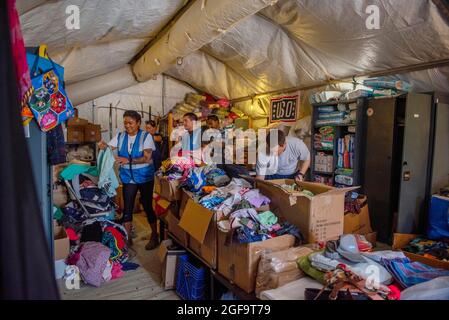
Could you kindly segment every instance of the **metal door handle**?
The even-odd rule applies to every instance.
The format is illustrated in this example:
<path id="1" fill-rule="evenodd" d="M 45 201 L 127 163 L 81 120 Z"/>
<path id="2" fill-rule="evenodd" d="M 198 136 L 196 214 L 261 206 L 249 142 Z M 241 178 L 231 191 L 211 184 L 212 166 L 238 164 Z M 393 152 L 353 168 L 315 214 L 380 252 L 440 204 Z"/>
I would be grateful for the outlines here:
<path id="1" fill-rule="evenodd" d="M 409 171 L 404 171 L 403 176 L 403 181 L 410 181 L 411 177 L 411 172 Z"/>

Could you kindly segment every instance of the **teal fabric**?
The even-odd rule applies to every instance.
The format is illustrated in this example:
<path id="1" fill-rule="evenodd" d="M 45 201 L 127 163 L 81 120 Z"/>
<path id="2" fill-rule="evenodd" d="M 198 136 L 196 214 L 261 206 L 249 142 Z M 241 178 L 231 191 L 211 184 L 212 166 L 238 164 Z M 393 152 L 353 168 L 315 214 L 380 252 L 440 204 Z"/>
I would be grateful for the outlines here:
<path id="1" fill-rule="evenodd" d="M 266 227 L 270 227 L 274 225 L 278 222 L 278 218 L 270 211 L 266 211 L 262 213 L 261 212 L 258 216 L 259 223 Z"/>
<path id="2" fill-rule="evenodd" d="M 80 174 L 85 173 L 89 174 L 93 176 L 99 176 L 99 172 L 97 168 L 98 167 L 93 167 L 88 165 L 78 164 L 71 164 L 65 168 L 60 174 L 60 177 L 65 180 L 72 180 L 75 176 Z"/>
<path id="3" fill-rule="evenodd" d="M 109 148 L 100 151 L 98 158 L 97 164 L 99 172 L 99 178 L 98 187 L 102 189 L 109 197 L 113 197 L 117 194 L 116 190 L 119 186 L 118 178 L 115 173 L 114 168 L 115 159 L 111 148 Z"/>

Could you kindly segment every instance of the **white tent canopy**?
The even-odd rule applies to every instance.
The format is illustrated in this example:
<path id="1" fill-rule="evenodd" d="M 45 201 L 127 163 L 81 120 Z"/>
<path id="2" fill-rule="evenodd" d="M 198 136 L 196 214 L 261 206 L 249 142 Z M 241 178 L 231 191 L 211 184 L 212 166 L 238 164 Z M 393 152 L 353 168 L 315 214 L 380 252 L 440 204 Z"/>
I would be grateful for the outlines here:
<path id="1" fill-rule="evenodd" d="M 438 0 L 226 0 L 80 0 L 40 1 L 18 0 L 26 46 L 47 44 L 52 58 L 66 68 L 66 80 L 70 97 L 77 105 L 135 85 L 139 82 L 152 86 L 154 76 L 163 73 L 188 83 L 194 87 L 220 97 L 235 99 L 266 93 L 325 84 L 334 79 L 347 79 L 356 76 L 394 70 L 414 85 L 416 90 L 449 92 L 449 22 L 437 5 Z M 67 30 L 65 23 L 67 18 L 66 9 L 67 5 L 77 5 L 80 9 L 80 30 Z M 369 4 L 379 7 L 379 29 L 368 29 L 366 23 L 370 15 L 366 11 Z M 253 102 L 243 102 L 240 108 L 256 118 L 267 116 L 265 108 L 253 108 Z M 178 84 L 173 90 L 183 91 Z M 183 96 L 171 92 L 173 97 Z M 412 71 L 426 68 L 430 70 Z"/>

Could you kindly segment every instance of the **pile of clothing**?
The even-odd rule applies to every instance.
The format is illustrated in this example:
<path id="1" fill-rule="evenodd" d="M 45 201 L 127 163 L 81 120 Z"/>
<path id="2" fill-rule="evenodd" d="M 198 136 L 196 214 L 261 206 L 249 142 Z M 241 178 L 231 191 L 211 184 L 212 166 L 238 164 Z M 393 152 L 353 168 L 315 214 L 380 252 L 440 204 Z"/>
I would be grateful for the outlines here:
<path id="1" fill-rule="evenodd" d="M 79 232 L 70 227 L 66 227 L 66 231 L 69 237 L 71 245 L 71 252 L 67 260 L 66 279 L 78 277 L 86 283 L 97 287 L 105 282 L 122 277 L 124 271 L 136 269 L 139 265 L 127 261 L 129 258 L 128 249 L 126 245 L 128 236 L 123 226 L 103 218 L 94 218 L 83 221 L 77 228 Z"/>
<path id="2" fill-rule="evenodd" d="M 338 265 L 343 264 L 350 270 L 359 276 L 366 279 L 372 272 L 372 266 L 376 267 L 378 271 L 379 282 L 383 284 L 387 284 L 391 283 L 392 279 L 391 275 L 378 263 L 371 256 L 372 245 L 361 235 L 355 235 L 349 234 L 347 235 L 342 235 L 339 240 L 327 242 L 325 249 L 311 254 L 299 260 L 298 265 L 304 272 L 319 281 L 323 283 L 325 273 L 336 269 Z M 398 253 L 402 256 L 404 254 Z"/>
<path id="3" fill-rule="evenodd" d="M 74 220 L 79 222 L 92 215 L 101 214 L 106 214 L 113 217 L 116 207 L 113 198 L 115 194 L 115 189 L 111 186 L 110 179 L 108 183 L 103 183 L 105 179 L 102 171 L 95 167 L 83 164 L 69 164 L 60 174 L 60 178 L 66 181 L 70 190 L 72 195 L 77 199 L 68 203 L 62 210 L 64 214 L 70 216 Z M 118 183 L 113 185 L 117 187 Z"/>
<path id="4" fill-rule="evenodd" d="M 430 259 L 436 259 L 444 261 L 449 262 L 449 240 L 434 241 L 422 238 L 417 238 L 412 241 L 405 247 L 402 249 L 405 251 L 423 256 Z"/>
<path id="5" fill-rule="evenodd" d="M 243 243 L 248 243 L 266 240 L 279 236 L 287 234 L 292 234 L 297 238 L 298 243 L 302 243 L 303 237 L 299 230 L 295 227 L 287 222 L 281 222 L 276 215 L 269 210 L 270 199 L 265 196 L 257 189 L 253 189 L 250 183 L 243 179 L 237 178 L 233 178 L 229 183 L 224 186 L 219 186 L 229 179 L 222 170 L 212 166 L 195 169 L 184 185 L 184 187 L 195 194 L 194 199 L 197 203 L 210 210 L 219 213 L 224 218 L 218 224 L 219 229 L 225 233 L 232 232 L 232 237 L 236 242 Z"/>
<path id="6" fill-rule="evenodd" d="M 345 200 L 345 213 L 352 213 L 357 214 L 361 213 L 361 209 L 364 204 L 365 201 L 366 203 L 366 197 L 361 197 L 357 192 L 351 191 L 346 193 Z"/>
<path id="7" fill-rule="evenodd" d="M 350 234 L 343 235 L 336 241 L 328 241 L 323 249 L 312 253 L 297 260 L 298 267 L 305 273 L 320 283 L 325 284 L 329 276 L 337 270 L 342 268 L 351 272 L 361 278 L 365 280 L 365 286 L 371 285 L 384 288 L 388 288 L 389 292 L 388 299 L 400 299 L 401 292 L 407 288 L 411 288 L 416 285 L 421 285 L 426 282 L 444 278 L 449 276 L 449 271 L 432 267 L 418 262 L 412 262 L 404 255 L 402 251 L 392 251 L 390 250 L 373 252 L 371 244 L 361 235 L 355 235 Z"/>
<path id="8" fill-rule="evenodd" d="M 189 175 L 191 169 L 194 169 L 196 166 L 194 161 L 192 157 L 171 157 L 166 160 L 162 162 L 160 170 L 157 173 L 157 175 L 164 176 L 171 180 L 176 180 L 185 181 Z"/>
<path id="9" fill-rule="evenodd" d="M 223 170 L 218 168 L 214 165 L 205 166 L 195 167 L 188 170 L 188 175 L 186 179 L 179 186 L 189 191 L 199 195 L 203 194 L 203 187 L 209 186 L 216 187 L 222 187 L 230 182 L 229 178 Z"/>

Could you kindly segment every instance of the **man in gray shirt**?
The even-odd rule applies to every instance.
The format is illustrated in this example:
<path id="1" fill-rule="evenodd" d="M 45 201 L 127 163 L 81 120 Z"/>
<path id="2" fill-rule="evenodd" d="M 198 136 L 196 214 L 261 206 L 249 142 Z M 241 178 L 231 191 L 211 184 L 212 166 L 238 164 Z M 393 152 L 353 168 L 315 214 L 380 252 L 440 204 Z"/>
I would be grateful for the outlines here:
<path id="1" fill-rule="evenodd" d="M 283 179 L 294 179 L 298 181 L 303 181 L 304 177 L 310 166 L 310 152 L 304 142 L 298 138 L 290 136 L 286 137 L 283 131 L 276 129 L 270 131 L 266 138 L 267 146 L 266 152 L 259 152 L 256 166 L 257 178 L 266 180 Z M 304 162 L 300 165 L 300 161 Z"/>

